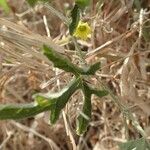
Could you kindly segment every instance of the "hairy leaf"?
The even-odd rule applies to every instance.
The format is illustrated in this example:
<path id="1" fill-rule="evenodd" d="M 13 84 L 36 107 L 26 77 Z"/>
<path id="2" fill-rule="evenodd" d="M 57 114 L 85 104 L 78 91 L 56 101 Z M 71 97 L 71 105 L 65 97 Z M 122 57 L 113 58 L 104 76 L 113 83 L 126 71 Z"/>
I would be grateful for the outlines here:
<path id="1" fill-rule="evenodd" d="M 92 110 L 91 106 L 92 108 L 91 103 L 91 94 L 92 94 L 90 89 L 89 88 L 87 84 L 83 84 L 83 90 L 82 88 L 84 95 L 84 102 L 83 106 L 82 111 L 78 117 L 77 120 L 77 134 L 80 135 L 84 133 L 87 129 L 89 121 L 90 121 L 91 115 L 91 108 Z"/>
<path id="2" fill-rule="evenodd" d="M 105 96 L 109 94 L 109 92 L 105 90 L 100 90 L 90 89 L 92 90 L 92 94 L 95 94 L 96 96 L 101 97 Z"/>
<path id="3" fill-rule="evenodd" d="M 79 84 L 80 79 L 73 79 L 73 81 L 70 81 L 72 82 L 60 91 L 60 92 L 52 94 L 52 93 L 43 94 L 39 94 L 35 95 L 36 100 L 39 105 L 41 105 L 45 104 L 47 99 L 51 99 L 51 100 L 53 103 L 53 107 L 51 107 L 51 113 L 50 120 L 52 124 L 56 122 L 59 117 L 61 111 L 65 106 L 68 101 L 74 92 L 80 87 L 80 82 Z"/>
<path id="4" fill-rule="evenodd" d="M 88 70 L 86 71 L 85 72 L 86 75 L 93 75 L 97 72 L 96 71 L 100 69 L 100 62 L 98 62 L 90 66 Z"/>
<path id="5" fill-rule="evenodd" d="M 80 18 L 80 10 L 78 6 L 79 5 L 75 5 L 71 12 L 71 18 L 72 20 L 69 26 L 69 31 L 72 36 L 75 30 L 78 25 Z"/>
<path id="6" fill-rule="evenodd" d="M 78 6 L 82 9 L 83 9 L 87 6 L 89 5 L 91 0 L 77 0 L 75 1 Z"/>
<path id="7" fill-rule="evenodd" d="M 36 94 L 34 95 L 35 101 L 35 103 L 23 104 L 8 104 L 0 105 L 0 119 L 21 119 L 33 116 L 40 113 L 44 111 L 52 110 L 54 116 L 54 120 L 56 120 L 58 117 L 61 110 L 66 104 L 66 103 L 69 99 L 71 95 L 75 92 L 78 87 L 79 89 L 79 79 L 75 79 L 75 80 L 71 82 L 71 84 L 66 87 L 59 92 L 58 93 L 50 94 L 52 93 L 44 94 Z M 56 109 L 56 110 L 54 109 L 55 107 Z M 54 122 L 53 119 L 52 122 Z"/>
<path id="8" fill-rule="evenodd" d="M 72 81 L 68 86 L 64 88 L 64 90 L 60 98 L 56 100 L 56 102 L 54 106 L 51 111 L 51 114 L 50 119 L 51 123 L 55 123 L 58 119 L 61 111 L 66 105 L 66 104 L 69 100 L 72 95 L 79 87 L 79 82 L 80 80 L 78 79 L 76 79 Z"/>
<path id="9" fill-rule="evenodd" d="M 62 69 L 66 71 L 67 72 L 71 72 L 76 75 L 80 73 L 79 72 L 83 71 L 82 70 L 78 68 L 73 64 L 66 58 L 50 48 L 46 46 L 44 46 L 44 55 L 46 55 L 49 60 L 53 62 L 54 66 L 60 69 Z"/>
<path id="10" fill-rule="evenodd" d="M 57 52 L 48 47 L 49 46 L 44 45 L 43 49 L 44 51 L 44 55 L 46 55 L 49 60 L 53 62 L 54 66 L 60 69 L 62 69 L 67 72 L 70 72 L 77 76 L 81 74 L 82 75 L 94 75 L 96 71 L 100 68 L 100 63 L 96 63 L 93 65 L 89 67 L 85 68 L 83 68 L 83 69 L 76 66 L 68 60 L 68 59 L 61 55 Z"/>
<path id="11" fill-rule="evenodd" d="M 24 104 L 8 104 L 0 105 L 0 117 L 1 121 L 3 119 L 21 119 L 33 116 L 38 114 L 44 111 L 50 110 L 52 108 L 53 104 L 53 102 L 47 100 L 46 103 L 45 103 L 41 105 L 38 104 L 33 102 L 34 103 Z"/>

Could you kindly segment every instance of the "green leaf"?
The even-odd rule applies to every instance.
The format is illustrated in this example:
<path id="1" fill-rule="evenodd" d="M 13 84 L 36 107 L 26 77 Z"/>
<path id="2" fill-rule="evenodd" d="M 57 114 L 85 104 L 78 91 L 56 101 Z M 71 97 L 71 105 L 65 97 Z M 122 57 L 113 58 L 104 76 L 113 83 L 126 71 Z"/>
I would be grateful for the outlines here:
<path id="1" fill-rule="evenodd" d="M 41 105 L 36 104 L 38 103 L 21 104 L 10 104 L 0 105 L 0 118 L 1 120 L 6 119 L 21 119 L 33 116 L 38 114 L 44 111 L 50 110 L 53 105 L 54 104 L 50 101 L 47 101 L 47 102 Z"/>
<path id="2" fill-rule="evenodd" d="M 144 138 L 140 138 L 140 139 L 128 141 L 129 142 L 119 144 L 119 146 L 120 150 L 146 150 L 147 149 L 148 150 L 150 147 L 149 148 L 149 144 Z"/>
<path id="3" fill-rule="evenodd" d="M 78 6 L 79 5 L 75 5 L 71 12 L 71 18 L 72 20 L 69 26 L 69 31 L 72 36 L 74 32 L 78 25 L 80 18 L 80 10 Z"/>
<path id="4" fill-rule="evenodd" d="M 82 9 L 86 8 L 85 7 L 89 5 L 91 0 L 76 0 L 75 3 Z"/>
<path id="5" fill-rule="evenodd" d="M 8 12 L 9 14 L 10 8 L 8 5 L 6 0 L 0 0 L 0 5 L 4 10 L 7 14 Z"/>
<path id="6" fill-rule="evenodd" d="M 76 75 L 80 73 L 78 72 L 81 72 L 81 69 L 78 68 L 73 64 L 66 58 L 50 48 L 44 45 L 44 55 L 46 55 L 49 60 L 53 62 L 54 66 L 60 69 L 62 69 L 66 71 L 67 72 L 71 72 Z"/>
<path id="7" fill-rule="evenodd" d="M 64 107 L 72 94 L 79 88 L 79 79 L 75 79 L 66 87 L 60 91 L 61 92 L 51 94 L 51 93 L 44 94 L 40 94 L 40 93 L 34 95 L 35 102 L 34 103 L 24 104 L 10 104 L 0 105 L 0 119 L 21 119 L 33 116 L 40 113 L 44 111 L 52 110 L 53 120 L 52 118 L 52 123 L 56 121 L 58 119 L 61 109 L 64 108 Z M 56 111 L 55 109 L 56 107 Z"/>
<path id="8" fill-rule="evenodd" d="M 94 94 L 99 97 L 101 97 L 105 96 L 109 94 L 109 92 L 105 90 L 100 90 L 92 89 L 92 94 Z"/>
<path id="9" fill-rule="evenodd" d="M 42 106 L 48 102 L 46 101 L 50 101 L 54 104 L 55 103 L 53 99 L 53 98 L 42 97 L 44 96 L 37 94 L 35 94 L 34 97 L 35 100 L 39 106 Z"/>
<path id="10" fill-rule="evenodd" d="M 68 60 L 68 59 L 61 55 L 57 52 L 48 47 L 49 46 L 44 45 L 43 48 L 44 52 L 44 56 L 45 54 L 49 60 L 53 62 L 54 66 L 60 69 L 62 69 L 67 72 L 70 72 L 77 76 L 81 74 L 82 75 L 94 75 L 97 70 L 99 69 L 100 65 L 100 63 L 96 63 L 93 65 L 89 67 L 83 69 L 76 66 Z"/>
<path id="11" fill-rule="evenodd" d="M 29 5 L 33 7 L 33 5 L 34 7 L 36 3 L 40 1 L 43 2 L 48 2 L 50 0 L 28 0 L 26 1 L 30 4 Z"/>
<path id="12" fill-rule="evenodd" d="M 51 111 L 51 113 L 50 120 L 53 125 L 58 119 L 61 111 L 66 105 L 66 104 L 69 100 L 72 95 L 79 87 L 79 79 L 76 79 L 74 80 L 67 86 L 63 89 L 62 94 L 60 98 L 56 100 L 55 104 Z"/>
<path id="13" fill-rule="evenodd" d="M 36 101 L 40 106 L 45 104 L 46 102 L 47 104 L 47 100 L 51 101 L 53 105 L 53 107 L 51 107 L 51 113 L 50 120 L 53 125 L 58 119 L 61 111 L 65 106 L 68 101 L 72 95 L 80 86 L 79 87 L 80 83 L 80 79 L 78 77 L 77 79 L 73 79 L 70 83 L 71 84 L 69 84 L 59 92 L 57 93 L 51 93 L 49 92 L 45 94 L 37 94 L 34 96 Z"/>
<path id="14" fill-rule="evenodd" d="M 86 75 L 93 75 L 97 72 L 96 71 L 100 69 L 100 62 L 98 62 L 90 66 L 88 70 L 84 72 L 86 72 Z"/>
<path id="15" fill-rule="evenodd" d="M 91 94 L 92 94 L 90 89 L 89 88 L 87 84 L 84 84 L 83 86 L 83 90 L 82 88 L 84 95 L 84 105 L 83 103 L 82 113 L 78 116 L 77 121 L 77 130 L 76 130 L 78 135 L 80 135 L 84 133 L 87 129 L 89 121 L 90 121 L 91 115 L 91 108 L 92 110 L 91 101 Z"/>

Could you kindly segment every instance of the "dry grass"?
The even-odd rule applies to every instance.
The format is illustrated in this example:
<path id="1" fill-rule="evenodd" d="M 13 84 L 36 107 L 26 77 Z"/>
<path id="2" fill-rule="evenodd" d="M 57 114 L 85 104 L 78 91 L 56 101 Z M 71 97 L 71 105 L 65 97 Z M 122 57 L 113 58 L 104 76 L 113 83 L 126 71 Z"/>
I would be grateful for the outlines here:
<path id="1" fill-rule="evenodd" d="M 99 80 L 107 84 L 113 94 L 117 96 L 123 105 L 129 108 L 144 129 L 148 137 L 150 137 L 150 58 L 150 43 L 143 38 L 143 26 L 150 16 L 149 12 L 142 9 L 138 12 L 135 11 L 135 6 L 132 0 L 107 0 L 101 5 L 97 0 L 93 0 L 93 2 L 82 17 L 91 24 L 93 30 L 91 39 L 86 42 L 78 41 L 86 57 L 86 61 L 90 64 L 96 61 L 101 61 L 101 69 L 92 80 L 91 83 L 99 88 L 100 85 Z M 24 0 L 8 0 L 13 12 L 6 16 L 1 10 L 0 15 L 0 99 L 1 103 L 23 103 L 32 101 L 32 97 L 33 93 L 38 92 L 57 91 L 69 82 L 72 77 L 68 74 L 52 67 L 52 63 L 48 61 L 46 57 L 42 55 L 41 50 L 43 43 L 49 45 L 67 57 L 75 63 L 80 61 L 77 54 L 74 50 L 74 46 L 72 42 L 68 40 L 68 29 L 58 17 L 52 14 L 49 9 L 42 5 L 38 6 L 34 9 L 31 9 Z M 126 141 L 127 137 L 134 138 L 141 137 L 132 125 L 131 121 L 127 120 L 126 127 L 122 114 L 119 109 L 112 101 L 111 95 L 101 99 L 93 96 L 93 110 L 91 123 L 86 134 L 79 138 L 75 133 L 75 121 L 82 103 L 82 95 L 78 92 L 73 95 L 71 100 L 65 109 L 57 124 L 53 126 L 49 125 L 48 120 L 48 113 L 41 114 L 32 118 L 19 121 L 0 121 L 0 149 L 7 150 L 45 150 L 54 149 L 69 150 L 73 149 L 84 150 L 118 150 L 117 143 Z M 73 1 L 69 0 L 55 0 L 52 4 L 55 9 L 60 11 L 67 17 L 69 10 L 73 5 Z M 150 7 L 149 1 L 143 1 L 143 6 Z M 125 130 L 127 125 L 128 131 Z"/>

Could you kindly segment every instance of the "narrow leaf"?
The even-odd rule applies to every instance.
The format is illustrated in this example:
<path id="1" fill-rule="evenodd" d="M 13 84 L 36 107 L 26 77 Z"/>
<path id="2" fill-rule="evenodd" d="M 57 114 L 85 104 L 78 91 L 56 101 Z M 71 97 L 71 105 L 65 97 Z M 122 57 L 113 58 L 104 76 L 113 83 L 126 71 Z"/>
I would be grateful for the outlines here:
<path id="1" fill-rule="evenodd" d="M 79 69 L 66 58 L 50 48 L 44 45 L 43 50 L 44 48 L 44 55 L 46 55 L 50 61 L 52 61 L 55 67 L 57 67 L 57 68 L 65 70 L 67 72 L 71 72 L 76 75 L 80 73 L 78 72 L 81 72 L 81 70 Z"/>
<path id="2" fill-rule="evenodd" d="M 46 94 L 35 94 L 34 97 L 35 101 L 34 103 L 24 104 L 8 104 L 0 105 L 0 120 L 7 119 L 21 119 L 33 116 L 42 112 L 50 110 L 55 111 L 53 112 L 54 116 L 54 121 L 57 119 L 61 110 L 66 104 L 71 95 L 72 95 L 77 88 L 79 88 L 79 79 L 75 79 L 70 85 L 65 88 L 61 91 L 57 93 L 51 94 L 50 93 Z M 53 109 L 56 108 L 56 110 Z"/>
<path id="3" fill-rule="evenodd" d="M 77 0 L 75 1 L 78 6 L 82 9 L 83 9 L 87 6 L 89 5 L 91 0 Z"/>
<path id="4" fill-rule="evenodd" d="M 71 12 L 71 18 L 72 20 L 69 26 L 69 31 L 72 36 L 75 30 L 78 25 L 80 18 L 80 11 L 78 5 L 75 5 Z"/>
<path id="5" fill-rule="evenodd" d="M 90 66 L 88 70 L 86 71 L 86 75 L 93 75 L 97 72 L 96 71 L 100 69 L 100 62 L 98 62 Z"/>
<path id="6" fill-rule="evenodd" d="M 96 71 L 100 68 L 100 63 L 96 63 L 93 65 L 89 67 L 83 69 L 76 66 L 72 63 L 66 58 L 57 52 L 45 45 L 43 47 L 44 52 L 44 56 L 45 54 L 49 60 L 53 62 L 54 66 L 60 69 L 62 69 L 67 72 L 70 72 L 77 76 L 81 74 L 82 75 L 94 75 Z"/>
<path id="7" fill-rule="evenodd" d="M 94 94 L 99 97 L 101 97 L 105 96 L 109 94 L 109 92 L 105 90 L 98 90 L 92 89 L 92 94 Z"/>
<path id="8" fill-rule="evenodd" d="M 47 101 L 47 102 L 41 105 L 36 104 L 38 103 L 21 104 L 10 104 L 0 105 L 0 120 L 7 119 L 21 119 L 33 116 L 38 114 L 44 111 L 50 110 L 53 104 L 49 101 Z"/>
<path id="9" fill-rule="evenodd" d="M 91 103 L 91 92 L 89 88 L 85 83 L 83 86 L 83 90 L 82 88 L 84 95 L 84 102 L 82 110 L 82 113 L 78 116 L 77 121 L 77 134 L 80 135 L 84 133 L 87 129 L 89 121 L 90 121 L 91 115 L 91 106 L 92 108 Z"/>
<path id="10" fill-rule="evenodd" d="M 45 94 L 37 94 L 34 96 L 36 101 L 40 106 L 45 104 L 47 101 L 47 100 L 51 101 L 52 105 L 51 110 L 50 108 L 51 112 L 50 120 L 53 125 L 58 119 L 61 111 L 65 106 L 66 104 L 67 103 L 74 92 L 79 88 L 80 88 L 80 80 L 78 77 L 77 79 L 73 79 L 68 85 L 59 92 L 55 93 L 51 93 L 49 92 Z"/>
<path id="11" fill-rule="evenodd" d="M 66 104 L 69 100 L 72 95 L 79 87 L 79 79 L 76 79 L 72 81 L 69 85 L 65 87 L 62 93 L 61 97 L 59 97 L 56 101 L 54 106 L 51 111 L 51 113 L 50 120 L 52 124 L 56 122 L 58 119 L 61 111 L 66 105 Z"/>

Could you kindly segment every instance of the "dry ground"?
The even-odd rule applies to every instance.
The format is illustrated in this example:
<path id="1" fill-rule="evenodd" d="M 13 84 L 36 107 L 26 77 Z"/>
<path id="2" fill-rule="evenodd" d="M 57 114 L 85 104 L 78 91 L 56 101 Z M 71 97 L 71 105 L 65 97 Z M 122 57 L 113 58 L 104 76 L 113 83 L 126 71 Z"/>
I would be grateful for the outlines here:
<path id="1" fill-rule="evenodd" d="M 148 0 L 144 0 L 141 5 L 144 9 L 139 9 L 134 3 L 140 0 L 107 0 L 103 1 L 93 0 L 90 6 L 83 15 L 82 19 L 88 21 L 92 28 L 92 37 L 86 41 L 77 40 L 86 57 L 86 61 L 90 64 L 96 61 L 101 61 L 101 70 L 97 72 L 96 77 L 93 77 L 92 82 L 96 87 L 100 86 L 99 80 L 106 84 L 111 90 L 112 95 L 117 96 L 120 102 L 132 112 L 145 131 L 148 137 L 150 137 L 150 61 L 150 30 L 149 26 L 150 11 L 149 13 L 150 4 Z M 0 14 L 0 103 L 24 103 L 33 101 L 32 95 L 37 92 L 57 91 L 69 82 L 72 77 L 68 74 L 52 67 L 52 63 L 48 61 L 46 57 L 42 55 L 41 50 L 43 43 L 53 46 L 61 53 L 78 65 L 79 59 L 74 48 L 74 44 L 68 40 L 68 30 L 62 21 L 57 16 L 53 15 L 51 10 L 47 6 L 39 5 L 32 10 L 24 0 L 9 0 L 12 12 L 6 15 L 1 9 Z M 92 118 L 88 130 L 84 135 L 80 137 L 75 134 L 75 120 L 82 103 L 82 96 L 80 92 L 73 96 L 56 125 L 51 126 L 48 122 L 48 113 L 41 114 L 32 118 L 16 121 L 0 121 L 0 149 L 5 150 L 48 150 L 52 149 L 69 150 L 75 149 L 82 150 L 118 150 L 117 143 L 126 141 L 128 137 L 132 139 L 141 137 L 132 125 L 132 123 L 128 118 L 126 124 L 124 118 L 118 106 L 114 104 L 112 96 L 108 96 L 101 99 L 94 97 L 92 101 L 93 109 Z M 73 0 L 54 0 L 51 5 L 57 10 L 68 16 L 71 8 L 73 7 Z"/>

